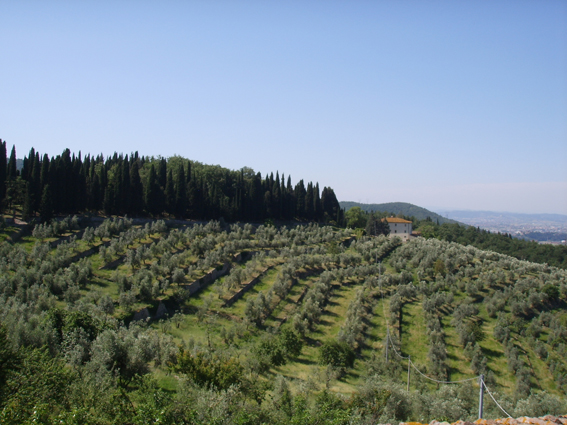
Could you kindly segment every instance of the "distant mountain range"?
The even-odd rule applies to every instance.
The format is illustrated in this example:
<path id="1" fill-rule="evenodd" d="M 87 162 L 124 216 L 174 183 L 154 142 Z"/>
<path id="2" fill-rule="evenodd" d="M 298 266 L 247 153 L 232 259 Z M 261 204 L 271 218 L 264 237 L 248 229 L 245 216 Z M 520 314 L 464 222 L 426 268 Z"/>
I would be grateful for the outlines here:
<path id="1" fill-rule="evenodd" d="M 426 219 L 428 217 L 435 221 L 439 220 L 439 224 L 448 223 L 459 223 L 455 220 L 447 218 L 439 214 L 413 204 L 402 202 L 396 202 L 377 204 L 366 204 L 348 201 L 340 201 L 340 206 L 346 210 L 348 210 L 353 207 L 359 207 L 363 210 L 369 212 L 373 211 L 376 212 L 385 212 L 393 214 L 401 214 L 407 216 L 412 216 L 420 220 Z"/>

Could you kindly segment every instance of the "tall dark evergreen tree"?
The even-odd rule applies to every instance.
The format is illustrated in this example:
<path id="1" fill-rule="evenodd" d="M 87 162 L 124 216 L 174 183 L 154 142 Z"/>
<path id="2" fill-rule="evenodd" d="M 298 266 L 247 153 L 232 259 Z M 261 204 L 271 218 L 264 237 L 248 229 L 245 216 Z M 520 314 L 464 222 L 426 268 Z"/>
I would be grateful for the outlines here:
<path id="1" fill-rule="evenodd" d="M 167 174 L 165 189 L 165 199 L 166 211 L 169 213 L 173 213 L 175 209 L 175 201 L 176 197 L 175 188 L 173 180 L 173 173 L 170 166 L 167 172 Z"/>
<path id="2" fill-rule="evenodd" d="M 6 189 L 7 167 L 7 155 L 6 142 L 0 139 L 0 208 L 1 206 L 6 194 Z"/>
<path id="3" fill-rule="evenodd" d="M 305 216 L 308 220 L 312 220 L 315 218 L 314 215 L 314 201 L 313 186 L 312 182 L 309 182 L 307 186 L 306 194 L 305 199 Z"/>
<path id="4" fill-rule="evenodd" d="M 131 180 L 130 175 L 130 162 L 127 154 L 122 163 L 122 170 L 121 175 L 122 179 L 121 184 L 121 188 L 122 194 L 121 199 L 120 210 L 122 214 L 129 214 L 131 205 L 131 198 L 132 194 L 130 188 L 130 184 Z"/>
<path id="5" fill-rule="evenodd" d="M 199 191 L 197 184 L 196 178 L 191 178 L 187 185 L 187 211 L 189 216 L 193 218 L 199 217 L 199 209 L 198 205 Z"/>
<path id="6" fill-rule="evenodd" d="M 175 205 L 174 212 L 177 217 L 180 218 L 184 217 L 186 208 L 186 197 L 187 193 L 186 180 L 185 176 L 183 162 L 177 171 L 175 178 Z"/>
<path id="7" fill-rule="evenodd" d="M 20 175 L 24 180 L 28 181 L 31 173 L 31 168 L 33 164 L 33 160 L 35 157 L 35 149 L 32 147 L 29 154 L 28 153 L 28 157 L 24 157 L 23 162 L 22 171 L 21 169 Z"/>
<path id="8" fill-rule="evenodd" d="M 58 209 L 57 207 L 58 212 L 70 213 L 73 212 L 73 205 L 75 197 L 75 192 L 74 187 L 76 180 L 73 176 L 73 167 L 70 149 L 65 149 L 58 162 L 59 162 L 57 169 L 58 189 L 57 193 Z"/>
<path id="9" fill-rule="evenodd" d="M 142 214 L 144 207 L 144 191 L 139 172 L 139 165 L 140 161 L 138 159 L 134 159 L 131 166 L 130 173 L 130 183 L 129 187 L 130 195 L 130 203 L 129 212 L 132 214 L 137 216 Z"/>
<path id="10" fill-rule="evenodd" d="M 43 221 L 50 221 L 53 216 L 53 197 L 51 191 L 49 183 L 43 189 L 40 206 L 40 215 Z"/>
<path id="11" fill-rule="evenodd" d="M 165 158 L 161 158 L 157 161 L 155 169 L 159 186 L 164 190 L 167 182 L 167 162 Z"/>
<path id="12" fill-rule="evenodd" d="M 40 177 L 41 193 L 43 193 L 43 189 L 49 182 L 50 176 L 49 172 L 50 166 L 50 160 L 48 155 L 44 153 L 43 159 L 41 163 L 41 170 Z"/>
<path id="13" fill-rule="evenodd" d="M 314 219 L 318 221 L 322 220 L 322 210 L 320 194 L 319 186 L 318 182 L 317 182 L 313 190 L 314 200 Z"/>
<path id="14" fill-rule="evenodd" d="M 340 217 L 340 206 L 338 201 L 332 188 L 324 187 L 322 194 L 321 199 L 322 208 L 325 221 L 328 222 L 332 220 L 335 221 Z"/>
<path id="15" fill-rule="evenodd" d="M 8 180 L 13 180 L 17 177 L 18 173 L 17 168 L 16 151 L 15 146 L 15 144 L 12 148 L 9 160 L 7 166 L 7 176 L 6 176 Z"/>
<path id="16" fill-rule="evenodd" d="M 390 232 L 390 228 L 387 222 L 379 217 L 375 212 L 371 212 L 368 216 L 366 227 L 366 231 L 367 235 L 374 235 L 372 236 L 382 235 L 382 234 L 387 236 Z"/>
<path id="17" fill-rule="evenodd" d="M 296 185 L 294 192 L 296 201 L 296 216 L 299 218 L 304 218 L 306 209 L 305 206 L 306 191 L 303 180 L 300 180 Z"/>
<path id="18" fill-rule="evenodd" d="M 30 188 L 30 184 L 28 181 L 26 185 L 25 184 L 25 189 L 24 204 L 22 208 L 22 216 L 24 220 L 29 220 L 33 214 L 33 197 Z"/>
<path id="19" fill-rule="evenodd" d="M 291 181 L 291 176 L 288 176 L 286 187 L 286 200 L 287 204 L 286 213 L 286 219 L 290 220 L 294 217 L 296 209 L 296 201 L 294 192 L 293 187 Z"/>
<path id="20" fill-rule="evenodd" d="M 159 214 L 164 211 L 163 204 L 163 193 L 159 183 L 155 168 L 153 163 L 151 163 L 146 181 L 146 184 L 144 188 L 145 192 L 145 197 L 144 195 L 146 209 L 149 213 L 155 216 Z"/>
<path id="21" fill-rule="evenodd" d="M 29 184 L 28 189 L 30 191 L 31 209 L 32 213 L 39 211 L 39 207 L 41 199 L 41 183 L 40 179 L 41 169 L 41 164 L 39 158 L 39 153 L 36 152 L 33 160 L 31 174 L 28 184 Z"/>

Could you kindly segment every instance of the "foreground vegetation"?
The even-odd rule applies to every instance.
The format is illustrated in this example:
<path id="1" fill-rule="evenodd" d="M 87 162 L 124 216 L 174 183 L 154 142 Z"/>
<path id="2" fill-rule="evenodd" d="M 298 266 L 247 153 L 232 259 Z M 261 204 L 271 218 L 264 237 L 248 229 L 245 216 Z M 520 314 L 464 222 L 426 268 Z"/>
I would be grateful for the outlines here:
<path id="1" fill-rule="evenodd" d="M 411 356 L 412 361 L 426 376 L 441 380 L 457 380 L 484 374 L 486 383 L 501 405 L 513 416 L 566 413 L 567 274 L 564 270 L 450 242 L 421 238 L 406 243 L 385 237 L 355 237 L 352 231 L 316 225 L 273 226 L 229 225 L 219 222 L 168 225 L 165 221 L 135 222 L 129 219 L 108 219 L 101 222 L 70 218 L 37 227 L 14 243 L 2 242 L 0 261 L 0 423 L 40 423 L 115 424 L 122 423 L 358 423 L 474 419 L 478 409 L 477 382 L 440 386 L 414 372 L 407 392 L 407 362 L 397 355 Z M 485 417 L 500 417 L 502 413 L 489 398 L 485 399 Z M 385 338 L 391 334 L 387 363 Z"/>

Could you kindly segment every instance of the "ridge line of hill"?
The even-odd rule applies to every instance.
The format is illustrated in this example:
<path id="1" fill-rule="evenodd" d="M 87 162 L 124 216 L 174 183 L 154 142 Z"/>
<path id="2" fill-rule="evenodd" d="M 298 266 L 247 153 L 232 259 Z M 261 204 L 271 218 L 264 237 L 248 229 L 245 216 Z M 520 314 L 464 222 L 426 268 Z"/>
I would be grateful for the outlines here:
<path id="1" fill-rule="evenodd" d="M 467 226 L 466 224 L 444 217 L 439 214 L 413 204 L 404 202 L 395 202 L 375 204 L 367 204 L 350 201 L 340 201 L 339 203 L 341 208 L 343 208 L 347 211 L 354 207 L 359 207 L 366 212 L 383 212 L 395 214 L 400 214 L 411 217 L 412 216 L 419 220 L 423 220 L 429 217 L 432 221 L 436 221 L 440 224 L 449 223 L 456 223 Z"/>

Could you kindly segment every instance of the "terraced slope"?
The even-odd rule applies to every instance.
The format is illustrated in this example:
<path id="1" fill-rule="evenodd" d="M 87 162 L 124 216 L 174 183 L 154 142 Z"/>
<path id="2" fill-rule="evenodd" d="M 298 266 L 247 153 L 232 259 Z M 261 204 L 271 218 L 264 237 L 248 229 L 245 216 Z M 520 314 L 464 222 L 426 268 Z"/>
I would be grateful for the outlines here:
<path id="1" fill-rule="evenodd" d="M 0 313 L 13 346 L 46 346 L 75 370 L 97 370 L 128 392 L 137 391 L 136 376 L 154 376 L 161 387 L 174 392 L 184 391 L 186 379 L 198 386 L 223 391 L 237 384 L 248 401 L 261 404 L 285 386 L 292 395 L 340 394 L 350 399 L 349 410 L 363 397 L 374 397 L 373 417 L 395 420 L 437 418 L 443 410 L 439 404 L 424 402 L 429 396 L 442 400 L 461 397 L 462 406 L 446 415 L 474 417 L 478 384 L 474 378 L 482 374 L 486 385 L 513 411 L 521 412 L 523 401 L 542 393 L 564 398 L 567 391 L 567 272 L 452 243 L 417 238 L 407 243 L 383 237 L 355 239 L 350 231 L 312 225 L 276 228 L 272 226 L 233 225 L 223 229 L 218 222 L 168 227 L 163 220 L 136 226 L 130 220 L 114 219 L 86 229 L 71 221 L 56 229 L 40 227 L 14 244 L 1 244 Z M 449 388 L 435 381 L 457 381 L 472 378 L 470 382 Z M 499 416 L 497 405 L 487 399 L 487 413 Z"/>

